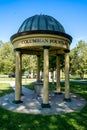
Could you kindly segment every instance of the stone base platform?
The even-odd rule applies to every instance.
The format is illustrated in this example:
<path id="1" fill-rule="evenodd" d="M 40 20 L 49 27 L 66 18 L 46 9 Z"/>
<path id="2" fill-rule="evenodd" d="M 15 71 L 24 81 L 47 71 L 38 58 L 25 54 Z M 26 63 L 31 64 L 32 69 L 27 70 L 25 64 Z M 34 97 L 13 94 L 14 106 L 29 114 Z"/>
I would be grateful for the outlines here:
<path id="1" fill-rule="evenodd" d="M 68 102 L 64 101 L 64 93 L 60 95 L 61 94 L 57 95 L 59 94 L 56 95 L 54 91 L 50 91 L 49 94 L 49 103 L 51 107 L 49 108 L 43 108 L 41 107 L 42 101 L 42 97 L 37 95 L 35 92 L 35 91 L 30 90 L 24 87 L 23 88 L 23 96 L 21 97 L 21 101 L 23 101 L 23 103 L 17 104 L 13 103 L 14 99 L 14 93 L 9 94 L 0 98 L 0 106 L 8 110 L 20 113 L 37 114 L 45 114 L 49 115 L 56 114 L 60 114 L 72 112 L 79 110 L 81 110 L 86 104 L 86 103 L 85 99 L 84 99 L 78 95 L 74 94 L 71 93 L 71 102 Z"/>

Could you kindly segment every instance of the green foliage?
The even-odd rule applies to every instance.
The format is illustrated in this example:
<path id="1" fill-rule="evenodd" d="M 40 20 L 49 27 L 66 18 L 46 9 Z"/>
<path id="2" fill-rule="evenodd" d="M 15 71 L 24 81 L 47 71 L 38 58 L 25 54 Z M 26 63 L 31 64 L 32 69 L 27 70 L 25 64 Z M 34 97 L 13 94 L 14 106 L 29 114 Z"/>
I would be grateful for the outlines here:
<path id="1" fill-rule="evenodd" d="M 3 43 L 0 39 L 0 47 L 1 47 Z"/>
<path id="2" fill-rule="evenodd" d="M 14 72 L 15 68 L 15 61 L 13 47 L 10 42 L 6 42 L 8 43 L 3 43 L 0 49 L 0 73 L 7 74 L 12 73 L 10 72 Z"/>
<path id="3" fill-rule="evenodd" d="M 31 72 L 36 73 L 37 66 L 36 68 L 37 64 L 37 57 L 34 55 L 35 56 L 31 55 L 24 55 L 26 54 L 22 55 L 22 72 L 25 73 L 23 72 L 28 71 L 29 75 Z"/>
<path id="4" fill-rule="evenodd" d="M 51 56 L 53 55 L 49 56 L 49 69 L 52 73 L 56 68 L 56 56 L 55 55 Z M 60 66 L 62 70 L 64 67 L 64 55 L 60 55 Z M 40 58 L 40 69 L 43 70 L 43 66 L 44 60 L 42 55 Z"/>
<path id="5" fill-rule="evenodd" d="M 85 73 L 86 75 L 87 73 L 87 43 L 85 43 L 85 42 L 81 40 L 81 41 L 78 42 L 77 46 L 73 49 L 71 50 L 70 55 L 70 70 L 72 74 L 78 74 L 81 76 L 79 77 L 83 79 Z"/>
<path id="6" fill-rule="evenodd" d="M 50 56 L 49 59 L 49 67 L 50 71 L 54 71 L 56 68 L 56 56 Z"/>
<path id="7" fill-rule="evenodd" d="M 0 42 L 0 74 L 7 74 L 11 73 L 15 71 L 15 54 L 12 44 L 9 42 L 3 43 L 1 40 Z M 36 73 L 36 67 L 37 69 L 36 65 L 37 66 L 36 62 L 37 64 L 37 60 L 36 56 L 27 55 L 23 55 L 22 58 L 22 72 L 24 73 L 26 71 L 30 72 L 28 73 L 34 72 L 32 73 Z"/>

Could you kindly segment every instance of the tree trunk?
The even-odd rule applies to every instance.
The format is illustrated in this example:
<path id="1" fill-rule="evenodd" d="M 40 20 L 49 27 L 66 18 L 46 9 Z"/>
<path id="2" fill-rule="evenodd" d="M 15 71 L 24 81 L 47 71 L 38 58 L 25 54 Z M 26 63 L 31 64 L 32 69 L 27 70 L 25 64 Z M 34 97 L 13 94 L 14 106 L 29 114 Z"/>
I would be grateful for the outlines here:
<path id="1" fill-rule="evenodd" d="M 84 74 L 80 73 L 80 79 L 84 79 Z"/>

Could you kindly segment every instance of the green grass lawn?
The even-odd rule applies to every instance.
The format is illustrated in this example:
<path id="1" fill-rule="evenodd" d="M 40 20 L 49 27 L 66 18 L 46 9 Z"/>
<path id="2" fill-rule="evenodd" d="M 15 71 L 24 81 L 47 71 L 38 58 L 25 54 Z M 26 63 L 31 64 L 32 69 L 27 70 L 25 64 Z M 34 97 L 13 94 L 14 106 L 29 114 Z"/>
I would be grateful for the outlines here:
<path id="1" fill-rule="evenodd" d="M 0 81 L 14 81 L 15 78 L 0 78 Z"/>
<path id="2" fill-rule="evenodd" d="M 10 84 L 0 83 L 0 97 L 4 95 L 12 92 L 13 91 L 9 85 Z"/>
<path id="3" fill-rule="evenodd" d="M 24 114 L 13 112 L 6 110 L 0 107 L 0 130 L 87 130 L 87 104 L 82 110 L 70 113 L 58 115 L 40 115 Z M 83 83 L 71 82 L 70 83 L 71 92 L 78 94 L 85 98 L 87 101 L 87 82 Z M 12 90 L 9 86 L 8 84 L 0 84 L 0 96 L 1 96 L 7 93 L 12 92 Z M 50 89 L 55 89 L 55 84 L 49 83 L 50 87 Z M 33 90 L 33 84 L 26 84 L 25 86 L 28 88 L 32 88 Z M 62 81 L 61 85 L 63 92 L 64 90 L 64 84 Z"/>

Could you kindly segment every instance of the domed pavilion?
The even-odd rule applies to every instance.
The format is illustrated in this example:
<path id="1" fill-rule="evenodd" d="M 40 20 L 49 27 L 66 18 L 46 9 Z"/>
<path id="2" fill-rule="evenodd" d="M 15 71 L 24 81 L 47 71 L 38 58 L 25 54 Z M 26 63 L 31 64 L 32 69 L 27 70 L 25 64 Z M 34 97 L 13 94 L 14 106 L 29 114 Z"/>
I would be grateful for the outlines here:
<path id="1" fill-rule="evenodd" d="M 21 102 L 22 80 L 21 70 L 22 66 L 22 54 L 36 55 L 37 57 L 37 81 L 41 80 L 40 79 L 40 56 L 43 55 L 44 59 L 44 63 L 43 84 L 43 94 L 42 99 L 43 101 L 41 105 L 44 108 L 48 108 L 50 107 L 49 98 L 49 84 L 48 86 L 49 80 L 49 55 L 55 55 L 56 57 L 56 93 L 61 93 L 60 80 L 60 55 L 64 54 L 65 58 L 65 95 L 64 100 L 68 101 L 70 100 L 69 87 L 69 59 L 70 45 L 72 41 L 72 37 L 66 33 L 64 28 L 56 19 L 51 16 L 45 15 L 39 14 L 41 15 L 35 15 L 26 19 L 22 24 L 19 29 L 17 33 L 12 36 L 11 37 L 11 41 L 14 47 L 15 52 L 16 56 L 16 69 L 15 76 L 16 74 L 15 83 L 15 103 L 21 103 L 22 101 Z"/>

